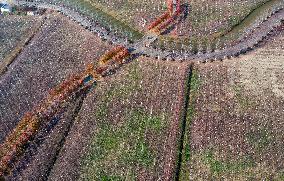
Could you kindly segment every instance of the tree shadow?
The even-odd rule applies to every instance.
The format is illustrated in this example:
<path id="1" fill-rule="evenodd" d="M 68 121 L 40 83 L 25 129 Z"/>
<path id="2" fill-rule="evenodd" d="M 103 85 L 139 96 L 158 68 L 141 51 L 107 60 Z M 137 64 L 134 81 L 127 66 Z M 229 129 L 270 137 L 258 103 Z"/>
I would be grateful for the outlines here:
<path id="1" fill-rule="evenodd" d="M 174 30 L 177 26 L 177 25 L 182 23 L 188 18 L 189 12 L 191 8 L 189 4 L 187 3 L 183 4 L 181 6 L 181 14 L 179 16 L 173 17 L 175 22 L 176 23 L 174 23 L 163 31 L 161 34 L 161 35 L 165 35 L 168 34 Z"/>

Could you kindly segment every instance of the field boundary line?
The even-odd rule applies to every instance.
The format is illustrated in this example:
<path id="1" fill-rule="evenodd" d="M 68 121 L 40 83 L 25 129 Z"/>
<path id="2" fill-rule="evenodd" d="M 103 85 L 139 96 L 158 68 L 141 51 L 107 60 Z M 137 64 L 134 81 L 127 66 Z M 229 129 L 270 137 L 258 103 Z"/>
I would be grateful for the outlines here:
<path id="1" fill-rule="evenodd" d="M 43 17 L 40 18 L 42 18 L 35 29 L 32 28 L 32 31 L 27 33 L 24 35 L 24 39 L 17 43 L 19 44 L 14 48 L 13 49 L 9 54 L 5 56 L 3 61 L 1 62 L 0 63 L 0 77 L 5 74 L 8 70 L 9 67 L 17 58 L 30 43 L 36 34 L 41 30 L 42 26 L 43 25 L 45 21 Z"/>
<path id="2" fill-rule="evenodd" d="M 181 166 L 182 166 L 183 153 L 184 147 L 184 139 L 186 132 L 187 118 L 190 95 L 191 85 L 192 72 L 194 64 L 195 63 L 191 63 L 187 68 L 186 72 L 186 76 L 184 84 L 185 84 L 185 90 L 183 106 L 182 113 L 180 117 L 180 129 L 181 131 L 179 139 L 177 140 L 178 142 L 178 150 L 176 164 L 174 180 L 177 181 L 179 180 Z"/>
<path id="3" fill-rule="evenodd" d="M 4 57 L 3 61 L 0 62 L 0 77 L 5 74 L 8 70 L 9 67 L 23 51 L 30 43 L 36 34 L 41 30 L 42 26 L 43 25 L 45 21 L 43 17 L 40 18 L 42 18 L 35 29 L 33 28 L 32 27 L 32 31 L 27 33 L 24 35 L 24 39 L 19 41 L 17 44 L 18 44 L 9 54 Z"/>
<path id="4" fill-rule="evenodd" d="M 46 173 L 45 178 L 47 181 L 49 178 L 50 174 L 51 174 L 55 164 L 56 164 L 56 162 L 60 156 L 60 154 L 62 150 L 63 149 L 67 138 L 68 138 L 68 134 L 70 133 L 72 126 L 73 128 L 74 123 L 76 120 L 81 109 L 85 99 L 88 95 L 88 92 L 93 88 L 89 88 L 89 89 L 84 91 L 82 94 L 75 98 L 75 100 L 74 100 L 76 105 L 72 111 L 71 119 L 72 119 L 67 127 L 67 128 L 63 135 L 57 148 L 55 156 L 54 156 L 52 164 L 50 164 Z M 80 100 L 77 102 L 78 98 Z"/>

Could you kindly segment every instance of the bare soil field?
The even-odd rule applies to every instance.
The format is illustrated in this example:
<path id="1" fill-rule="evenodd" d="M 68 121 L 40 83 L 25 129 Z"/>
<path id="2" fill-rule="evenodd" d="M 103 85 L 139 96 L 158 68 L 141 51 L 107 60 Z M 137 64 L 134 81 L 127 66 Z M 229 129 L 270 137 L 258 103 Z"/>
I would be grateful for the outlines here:
<path id="1" fill-rule="evenodd" d="M 2 62 L 5 57 L 11 53 L 15 47 L 17 47 L 18 43 L 25 39 L 27 34 L 34 28 L 35 28 L 41 19 L 41 17 L 35 16 L 18 16 L 14 15 L 12 16 L 6 16 L 0 17 L 0 43 L 1 41 L 0 48 L 0 63 Z"/>
<path id="2" fill-rule="evenodd" d="M 4 137 L 10 132 L 23 115 L 39 102 L 46 94 L 48 90 L 61 82 L 72 73 L 82 71 L 86 65 L 86 64 L 96 60 L 105 50 L 108 46 L 97 37 L 73 22 L 58 14 L 52 14 L 47 19 L 42 29 L 24 50 L 10 66 L 8 70 L 0 79 L 0 142 L 2 142 Z"/>
<path id="3" fill-rule="evenodd" d="M 180 133 L 180 117 L 183 111 L 184 88 L 188 71 L 188 64 L 180 64 L 169 62 L 156 61 L 148 58 L 141 57 L 127 65 L 114 75 L 100 83 L 89 93 L 85 100 L 73 126 L 70 133 L 66 139 L 66 143 L 61 151 L 49 178 L 51 180 L 131 180 L 171 180 L 175 177 L 175 173 Z"/>
<path id="4" fill-rule="evenodd" d="M 283 110 L 284 104 L 284 99 L 283 95 L 284 89 L 283 83 L 284 73 L 284 56 L 283 39 L 284 35 L 283 31 L 272 40 L 265 45 L 255 51 L 241 57 L 214 63 L 201 64 L 196 67 L 194 79 L 194 89 L 190 92 L 191 98 L 189 109 L 189 116 L 188 120 L 191 124 L 187 127 L 187 131 L 184 147 L 184 155 L 180 180 L 284 180 L 284 156 L 283 151 L 284 145 L 283 141 L 284 137 L 284 114 Z"/>

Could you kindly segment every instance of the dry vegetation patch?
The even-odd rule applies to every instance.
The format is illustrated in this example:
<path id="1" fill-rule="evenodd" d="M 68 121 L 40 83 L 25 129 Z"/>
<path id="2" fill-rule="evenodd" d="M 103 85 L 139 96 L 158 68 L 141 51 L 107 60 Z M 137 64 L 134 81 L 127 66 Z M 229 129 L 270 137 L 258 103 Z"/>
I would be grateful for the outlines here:
<path id="1" fill-rule="evenodd" d="M 284 139 L 283 131 L 284 117 L 283 111 L 284 99 L 282 95 L 283 89 L 284 62 L 283 41 L 283 32 L 269 43 L 251 54 L 242 56 L 241 58 L 220 62 L 197 65 L 197 72 L 199 83 L 197 91 L 197 95 L 193 102 L 193 110 L 191 114 L 191 124 L 187 131 L 190 147 L 188 160 L 184 164 L 182 170 L 181 180 L 217 180 L 221 179 L 230 180 L 259 180 L 263 179 L 274 180 L 279 180 L 283 179 L 284 168 L 283 166 L 284 158 L 283 151 L 284 145 L 282 140 Z"/>

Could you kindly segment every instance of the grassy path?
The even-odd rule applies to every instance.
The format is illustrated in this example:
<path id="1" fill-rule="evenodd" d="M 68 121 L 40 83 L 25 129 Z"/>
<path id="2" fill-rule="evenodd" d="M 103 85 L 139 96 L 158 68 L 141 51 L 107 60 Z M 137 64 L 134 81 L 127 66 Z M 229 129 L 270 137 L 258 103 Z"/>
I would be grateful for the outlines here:
<path id="1" fill-rule="evenodd" d="M 220 38 L 221 43 L 222 41 L 222 46 L 228 42 L 240 39 L 243 35 L 244 37 L 244 32 L 252 31 L 253 29 L 257 27 L 259 23 L 264 21 L 267 18 L 274 12 L 284 7 L 284 1 L 282 0 L 270 0 L 257 8 L 250 13 L 246 18 L 224 35 Z"/>
<path id="2" fill-rule="evenodd" d="M 127 24 L 121 19 L 118 18 L 116 14 L 112 11 L 108 11 L 105 9 L 99 4 L 93 3 L 87 0 L 71 0 L 67 2 L 66 0 L 65 0 L 66 4 L 74 8 L 81 13 L 87 16 L 92 18 L 100 23 L 103 27 L 111 30 L 117 32 L 117 33 L 126 37 L 133 41 L 141 39 L 143 37 L 143 33 Z"/>

